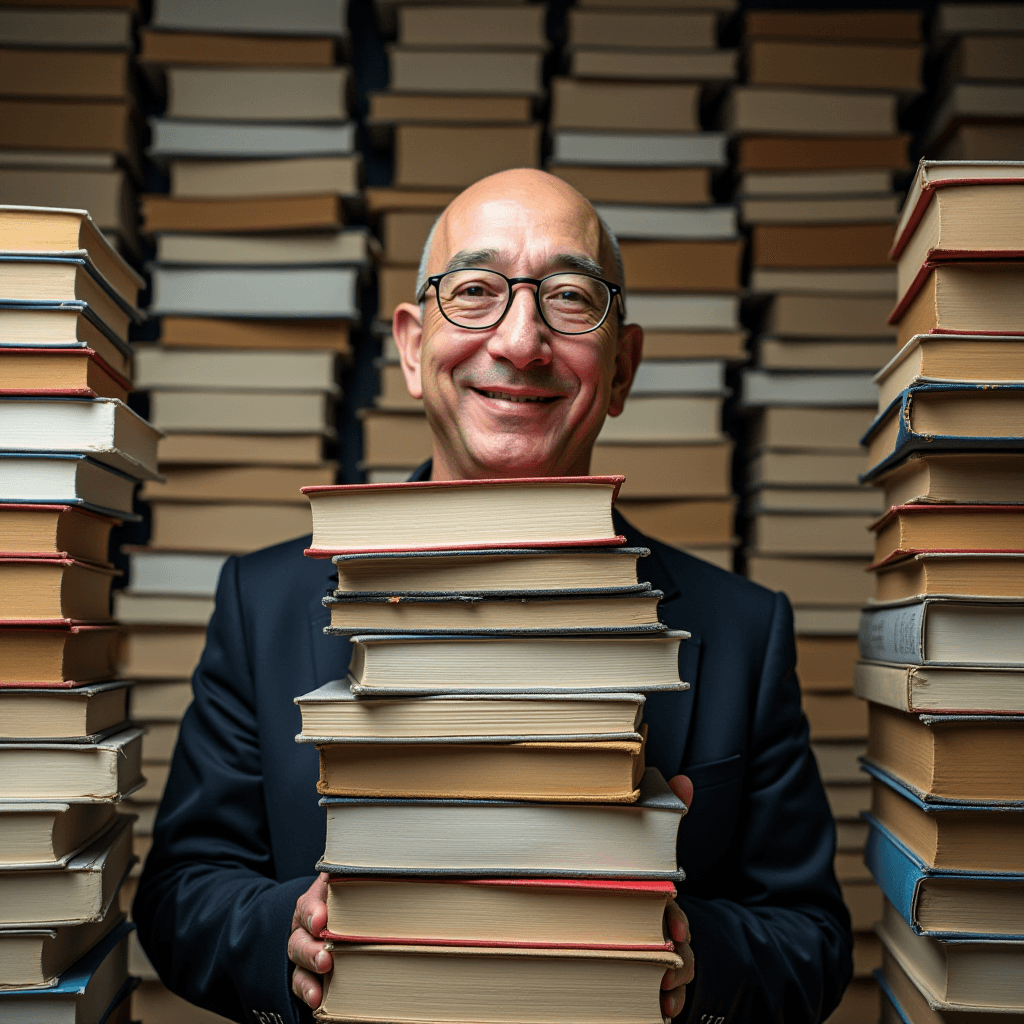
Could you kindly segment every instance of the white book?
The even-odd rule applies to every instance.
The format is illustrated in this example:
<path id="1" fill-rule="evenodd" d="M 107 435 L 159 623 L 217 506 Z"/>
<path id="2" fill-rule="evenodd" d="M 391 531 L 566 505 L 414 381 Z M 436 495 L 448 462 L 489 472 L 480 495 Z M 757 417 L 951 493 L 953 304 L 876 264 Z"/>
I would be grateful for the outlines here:
<path id="1" fill-rule="evenodd" d="M 732 206 L 674 207 L 625 204 L 596 204 L 595 208 L 619 239 L 731 240 L 737 237 L 736 208 Z"/>
<path id="2" fill-rule="evenodd" d="M 724 167 L 728 164 L 725 133 L 705 132 L 682 134 L 612 133 L 564 130 L 552 132 L 553 148 L 551 162 L 557 164 L 593 164 L 615 166 L 691 166 Z"/>
<path id="3" fill-rule="evenodd" d="M 329 399 L 323 393 L 309 392 L 187 391 L 151 390 L 150 395 L 151 415 L 154 423 L 173 433 L 274 434 L 326 434 L 332 431 Z"/>
<path id="4" fill-rule="evenodd" d="M 132 12 L 125 10 L 89 10 L 60 8 L 42 9 L 25 5 L 24 7 L 0 7 L 0 45 L 66 48 L 107 48 L 126 49 L 132 45 Z"/>
<path id="5" fill-rule="evenodd" d="M 227 558 L 225 554 L 147 550 L 134 550 L 129 553 L 129 576 L 131 592 L 137 595 L 183 595 L 209 597 L 214 596 L 221 569 Z"/>
<path id="6" fill-rule="evenodd" d="M 739 330 L 739 297 L 731 295 L 633 293 L 629 296 L 627 302 L 627 320 L 651 330 Z"/>
<path id="7" fill-rule="evenodd" d="M 316 391 L 335 394 L 339 391 L 336 381 L 336 353 L 332 351 L 284 351 L 198 350 L 167 348 L 155 345 L 138 345 L 135 350 L 135 387 L 140 390 L 156 388 L 195 390 L 198 384 L 206 390 Z"/>
<path id="8" fill-rule="evenodd" d="M 54 503 L 83 506 L 98 512 L 135 520 L 141 517 L 132 513 L 136 479 L 82 455 L 43 454 L 37 455 L 0 452 L 0 503 Z"/>
<path id="9" fill-rule="evenodd" d="M 149 119 L 153 139 L 147 152 L 153 158 L 188 157 L 276 157 L 351 154 L 356 148 L 354 123 L 305 125 L 264 123 L 201 122 L 155 117 Z"/>
<path id="10" fill-rule="evenodd" d="M 356 289 L 358 275 L 356 270 L 346 267 L 292 269 L 294 268 L 196 269 L 156 265 L 152 269 L 152 315 L 218 316 L 240 318 L 337 318 L 358 319 L 359 313 Z"/>
<path id="11" fill-rule="evenodd" d="M 643 359 L 639 365 L 630 392 L 630 396 L 649 395 L 721 395 L 725 393 L 725 360 L 655 360 Z"/>
<path id="12" fill-rule="evenodd" d="M 188 595 L 168 595 L 138 594 L 132 591 L 116 590 L 113 594 L 113 614 L 118 623 L 126 625 L 191 626 L 203 627 L 207 625 L 214 609 L 213 597 L 199 597 Z"/>
<path id="13" fill-rule="evenodd" d="M 369 264 L 376 243 L 363 227 L 338 232 L 288 235 L 211 235 L 180 233 L 163 233 L 157 236 L 157 259 L 161 264 L 243 266 L 306 266 L 350 264 L 364 266 Z"/>
<path id="14" fill-rule="evenodd" d="M 137 479 L 159 479 L 157 468 L 157 443 L 161 432 L 119 400 L 110 398 L 81 399 L 0 397 L 0 445 L 8 452 L 49 452 L 83 454 Z"/>
<path id="15" fill-rule="evenodd" d="M 266 35 L 343 37 L 347 35 L 347 0 L 289 0 L 288 4 L 275 0 L 216 0 L 215 4 L 204 0 L 154 0 L 151 27 L 163 30 Z"/>
<path id="16" fill-rule="evenodd" d="M 871 373 L 855 372 L 828 373 L 824 372 L 784 372 L 755 369 L 745 369 L 742 378 L 742 404 L 749 407 L 770 405 L 795 406 L 830 406 L 859 407 L 874 406 L 877 398 L 877 390 Z"/>

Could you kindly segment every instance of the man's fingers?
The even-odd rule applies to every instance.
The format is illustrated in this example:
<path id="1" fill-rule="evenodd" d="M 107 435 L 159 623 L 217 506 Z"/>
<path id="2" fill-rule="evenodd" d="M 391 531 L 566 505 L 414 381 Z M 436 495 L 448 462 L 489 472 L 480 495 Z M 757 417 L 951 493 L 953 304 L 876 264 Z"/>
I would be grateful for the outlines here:
<path id="1" fill-rule="evenodd" d="M 330 953 L 326 950 L 323 942 L 314 938 L 304 928 L 297 928 L 292 932 L 288 942 L 288 958 L 297 966 L 318 974 L 323 974 L 330 970 L 333 964 L 333 959 Z"/>
<path id="2" fill-rule="evenodd" d="M 314 935 L 318 935 L 326 925 L 327 915 L 326 904 L 328 875 L 322 872 L 308 890 L 300 896 L 297 901 L 291 924 L 291 929 L 302 928 Z"/>
<path id="3" fill-rule="evenodd" d="M 692 783 L 688 777 L 684 775 L 677 775 L 670 779 L 668 784 L 677 797 L 689 808 L 692 802 L 694 793 L 694 788 Z"/>
<path id="4" fill-rule="evenodd" d="M 323 992 L 322 983 L 317 976 L 300 967 L 296 967 L 293 974 L 292 983 L 292 990 L 295 995 L 314 1010 L 318 1008 L 322 1000 Z"/>
<path id="5" fill-rule="evenodd" d="M 674 943 L 689 942 L 691 935 L 687 917 L 680 907 L 674 902 L 670 902 L 666 909 L 666 919 L 670 936 Z"/>

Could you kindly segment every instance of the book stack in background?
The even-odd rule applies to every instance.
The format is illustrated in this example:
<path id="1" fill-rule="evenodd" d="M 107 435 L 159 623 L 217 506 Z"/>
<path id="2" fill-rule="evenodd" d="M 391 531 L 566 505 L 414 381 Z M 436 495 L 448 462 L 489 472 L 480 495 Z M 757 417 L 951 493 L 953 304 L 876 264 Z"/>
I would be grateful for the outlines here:
<path id="1" fill-rule="evenodd" d="M 688 634 L 669 631 L 657 621 L 658 592 L 636 578 L 645 549 L 625 548 L 612 523 L 611 508 L 622 477 L 306 487 L 313 514 L 312 556 L 334 558 L 339 588 L 323 601 L 330 613 L 326 632 L 353 642 L 348 676 L 295 699 L 302 712 L 301 742 L 317 744 L 327 826 L 325 855 L 317 870 L 330 872 L 326 931 L 336 968 L 326 978 L 319 1020 L 558 1021 L 660 1023 L 660 983 L 665 970 L 681 964 L 664 932 L 663 917 L 677 878 L 676 835 L 684 808 L 656 769 L 644 767 L 643 693 L 680 690 L 679 647 Z"/>
<path id="2" fill-rule="evenodd" d="M 135 188 L 141 177 L 138 99 L 133 61 L 136 0 L 85 0 L 63 4 L 58 0 L 15 0 L 5 4 L 0 24 L 0 204 L 88 209 L 94 221 L 122 255 L 139 258 Z"/>
<path id="3" fill-rule="evenodd" d="M 568 10 L 565 71 L 551 80 L 550 155 L 546 168 L 574 186 L 593 203 L 620 242 L 625 272 L 627 320 L 645 328 L 644 355 L 623 415 L 607 420 L 594 448 L 593 473 L 628 473 L 620 509 L 639 529 L 732 570 L 735 505 L 731 483 L 732 443 L 722 430 L 726 367 L 743 360 L 745 335 L 738 320 L 743 248 L 733 206 L 715 205 L 712 176 L 728 164 L 725 134 L 703 130 L 702 111 L 736 75 L 736 51 L 719 48 L 720 19 L 737 5 L 727 0 L 659 5 L 655 10 L 590 0 Z"/>
<path id="4" fill-rule="evenodd" d="M 381 31 L 398 33 L 387 49 L 389 76 L 388 89 L 369 93 L 366 122 L 370 144 L 391 154 L 392 186 L 368 189 L 367 204 L 383 246 L 376 327 L 382 340 L 379 393 L 373 406 L 362 410 L 363 468 L 370 483 L 402 480 L 431 453 L 432 443 L 420 401 L 407 395 L 390 329 L 392 315 L 398 303 L 415 301 L 415 280 L 423 246 L 438 215 L 460 190 L 489 174 L 515 167 L 540 167 L 543 125 L 537 121 L 538 108 L 545 95 L 543 67 L 548 44 L 545 28 L 547 4 L 474 3 L 376 4 Z"/>
<path id="5" fill-rule="evenodd" d="M 924 155 L 946 159 L 1024 159 L 1024 3 L 938 3 L 932 22 L 931 55 L 935 73 L 930 114 L 924 126 L 922 149 Z"/>
<path id="6" fill-rule="evenodd" d="M 933 1021 L 950 1013 L 1024 1020 L 1024 457 L 1024 163 L 922 162 L 898 223 L 894 248 L 901 297 L 892 315 L 902 348 L 878 376 L 878 416 L 865 438 L 870 467 L 864 479 L 882 491 L 886 513 L 874 525 L 874 592 L 861 620 L 856 692 L 869 700 L 870 735 L 865 765 L 872 791 L 866 861 L 887 898 L 878 930 L 886 949 L 882 974 L 887 999 L 886 1020 Z"/>
<path id="7" fill-rule="evenodd" d="M 129 723 L 128 680 L 115 680 L 120 635 L 110 615 L 111 584 L 117 573 L 110 560 L 111 531 L 121 520 L 135 518 L 131 504 L 137 481 L 156 477 L 158 431 L 124 404 L 132 383 L 128 325 L 141 319 L 136 303 L 144 282 L 116 252 L 84 210 L 5 206 L 0 209 L 0 1017 L 6 1020 L 129 1020 L 129 927 L 119 907 L 118 892 L 132 864 L 132 816 L 116 813 L 122 800 L 141 786 L 142 731 Z"/>

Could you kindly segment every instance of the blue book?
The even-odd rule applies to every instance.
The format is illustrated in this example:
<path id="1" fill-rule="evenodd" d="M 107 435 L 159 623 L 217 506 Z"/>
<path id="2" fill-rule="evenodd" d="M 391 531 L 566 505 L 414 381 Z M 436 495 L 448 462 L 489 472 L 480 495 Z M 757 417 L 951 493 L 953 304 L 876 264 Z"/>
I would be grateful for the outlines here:
<path id="1" fill-rule="evenodd" d="M 869 470 L 860 477 L 862 483 L 869 482 L 913 452 L 1024 451 L 1024 437 L 1008 433 L 994 432 L 991 425 L 995 409 L 1006 409 L 1006 416 L 997 415 L 996 419 L 1012 423 L 1011 415 L 1024 406 L 1024 384 L 1006 384 L 928 383 L 913 385 L 904 390 L 876 418 L 860 442 L 868 448 Z M 948 428 L 955 417 L 959 430 L 955 433 Z"/>
<path id="2" fill-rule="evenodd" d="M 137 479 L 110 466 L 97 461 L 87 455 L 61 452 L 17 452 L 0 450 L 0 504 L 55 505 L 74 506 L 123 520 L 140 521 L 142 516 L 132 511 Z"/>
<path id="3" fill-rule="evenodd" d="M 1024 872 L 972 872 L 963 870 L 931 868 L 871 814 L 865 814 L 871 828 L 865 850 L 865 862 L 884 894 L 916 933 L 935 937 L 988 939 L 992 941 L 1024 940 Z"/>

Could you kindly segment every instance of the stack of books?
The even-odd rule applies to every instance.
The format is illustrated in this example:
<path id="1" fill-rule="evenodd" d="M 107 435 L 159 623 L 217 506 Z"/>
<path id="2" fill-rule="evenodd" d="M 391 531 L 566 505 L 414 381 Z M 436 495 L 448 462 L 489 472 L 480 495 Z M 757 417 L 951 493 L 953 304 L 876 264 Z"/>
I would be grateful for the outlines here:
<path id="1" fill-rule="evenodd" d="M 903 345 L 879 375 L 879 414 L 865 438 L 870 466 L 864 479 L 881 490 L 887 512 L 874 525 L 874 592 L 861 620 L 856 692 L 869 700 L 870 734 L 865 764 L 872 790 L 866 862 L 887 897 L 878 931 L 886 948 L 882 976 L 887 999 L 906 1022 L 946 1020 L 957 1014 L 1024 1020 L 1024 647 L 1024 333 L 1021 298 L 1024 293 L 1024 164 L 922 161 L 899 220 L 894 247 L 901 296 L 892 316 Z"/>
<path id="2" fill-rule="evenodd" d="M 379 29 L 398 38 L 388 46 L 389 88 L 369 93 L 366 123 L 370 144 L 390 157 L 392 186 L 367 189 L 367 208 L 376 222 L 382 249 L 376 329 L 382 340 L 379 393 L 372 407 L 361 410 L 364 470 L 370 483 L 402 480 L 431 453 L 431 437 L 420 402 L 407 395 L 389 325 L 398 303 L 414 301 L 417 269 L 430 228 L 445 206 L 465 187 L 494 172 L 513 167 L 540 167 L 543 125 L 538 121 L 538 108 L 546 96 L 542 65 L 549 45 L 545 29 L 547 4 L 443 3 L 377 4 Z"/>
<path id="3" fill-rule="evenodd" d="M 330 873 L 326 931 L 335 963 L 317 1019 L 337 1020 L 661 1022 L 660 982 L 665 970 L 681 964 L 664 932 L 663 915 L 675 893 L 677 829 L 685 810 L 656 769 L 645 769 L 644 693 L 685 689 L 678 672 L 679 645 L 689 634 L 669 631 L 656 620 L 660 593 L 637 581 L 636 560 L 648 552 L 624 547 L 612 524 L 611 508 L 621 477 L 307 487 L 313 515 L 312 556 L 334 558 L 339 585 L 323 602 L 329 610 L 327 633 L 352 639 L 349 675 L 296 699 L 303 715 L 300 742 L 317 744 L 327 829 L 325 854 L 317 869 Z"/>
<path id="4" fill-rule="evenodd" d="M 546 169 L 566 180 L 590 200 L 620 241 L 627 289 L 626 319 L 645 328 L 644 354 L 624 413 L 606 421 L 594 452 L 594 473 L 628 473 L 621 509 L 641 530 L 732 570 L 735 509 L 730 476 L 732 445 L 723 432 L 726 364 L 743 361 L 745 335 L 739 320 L 740 273 L 743 251 L 733 206 L 715 205 L 712 176 L 728 163 L 725 135 L 703 129 L 701 111 L 736 74 L 737 51 L 719 48 L 720 19 L 737 5 L 727 0 L 709 0 L 640 10 L 628 4 L 586 2 L 568 10 L 566 28 L 566 73 L 551 81 L 551 154 Z"/>
<path id="5" fill-rule="evenodd" d="M 136 0 L 13 0 L 5 2 L 0 27 L 0 204 L 60 207 L 89 210 L 93 220 L 121 254 L 139 258 L 135 189 L 142 176 L 139 148 L 139 95 L 134 64 Z"/>
<path id="6" fill-rule="evenodd" d="M 947 159 L 985 160 L 994 159 L 1024 159 L 1024 3 L 967 3 L 939 3 L 932 21 L 932 56 L 937 73 L 932 107 L 921 142 L 926 155 Z"/>
<path id="7" fill-rule="evenodd" d="M 117 573 L 110 560 L 111 531 L 121 520 L 140 518 L 131 509 L 136 482 L 156 476 L 158 431 L 124 404 L 131 385 L 127 325 L 142 318 L 135 305 L 144 282 L 116 252 L 84 210 L 0 206 L 0 1016 L 5 1020 L 129 1020 L 129 932 L 117 895 L 132 865 L 132 816 L 117 813 L 117 804 L 142 785 L 142 730 L 129 724 L 129 682 L 115 679 L 120 635 L 110 615 L 111 584 Z"/>

